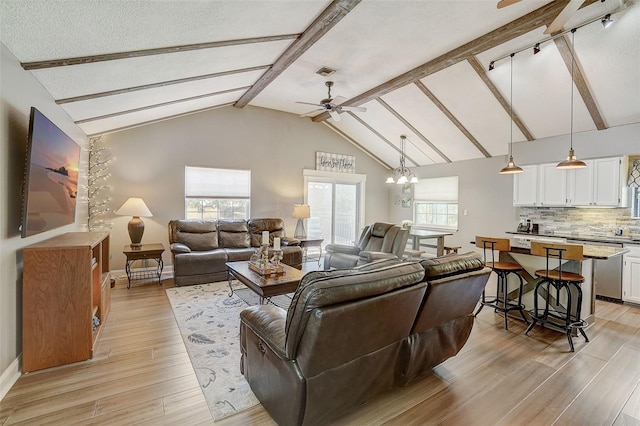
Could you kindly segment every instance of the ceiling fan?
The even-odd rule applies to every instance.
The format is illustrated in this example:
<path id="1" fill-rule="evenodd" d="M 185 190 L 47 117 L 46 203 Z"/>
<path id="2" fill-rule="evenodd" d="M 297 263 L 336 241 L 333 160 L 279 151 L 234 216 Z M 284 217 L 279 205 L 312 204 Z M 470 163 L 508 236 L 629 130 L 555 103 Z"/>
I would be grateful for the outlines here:
<path id="1" fill-rule="evenodd" d="M 565 24 L 577 10 L 581 7 L 585 0 L 570 0 L 564 8 L 556 17 L 553 21 L 547 28 L 544 32 L 544 34 L 552 34 L 563 29 L 563 27 Z M 514 4 L 521 0 L 500 0 L 497 4 L 498 9 Z"/>
<path id="2" fill-rule="evenodd" d="M 366 108 L 355 106 L 342 106 L 341 104 L 347 100 L 347 99 L 341 96 L 331 97 L 331 89 L 335 83 L 331 81 L 326 81 L 325 84 L 328 89 L 328 94 L 326 99 L 322 99 L 319 104 L 304 102 L 295 102 L 300 104 L 311 105 L 319 107 L 311 111 L 300 115 L 301 117 L 310 116 L 314 116 L 321 112 L 328 112 L 335 122 L 341 120 L 339 113 L 343 111 L 353 111 L 366 112 Z"/>

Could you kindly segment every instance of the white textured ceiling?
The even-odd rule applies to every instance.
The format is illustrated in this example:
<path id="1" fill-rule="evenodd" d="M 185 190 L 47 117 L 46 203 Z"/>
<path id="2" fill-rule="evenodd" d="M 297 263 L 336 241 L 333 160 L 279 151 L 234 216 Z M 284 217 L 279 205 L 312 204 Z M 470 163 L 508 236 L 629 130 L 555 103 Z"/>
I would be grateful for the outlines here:
<path id="1" fill-rule="evenodd" d="M 134 52 L 123 58 L 29 70 L 88 135 L 99 135 L 207 109 L 234 105 L 275 64 L 334 2 L 318 0 L 149 0 L 127 1 L 57 0 L 1 0 L 0 5 L 0 41 L 23 63 Z M 511 126 L 508 106 L 512 96 L 512 109 L 534 139 L 569 133 L 571 75 L 554 41 L 546 41 L 536 56 L 529 48 L 514 55 L 512 70 L 508 54 L 546 39 L 543 24 L 513 39 L 498 41 L 493 48 L 481 49 L 466 60 L 451 63 L 434 72 L 380 93 L 360 104 L 369 111 L 341 115 L 342 121 L 328 123 L 382 163 L 392 167 L 398 164 L 401 134 L 407 135 L 407 163 L 410 167 L 506 154 L 512 131 L 514 142 L 528 139 L 516 125 Z M 300 115 L 314 108 L 295 101 L 315 103 L 326 97 L 325 80 L 335 81 L 332 96 L 357 97 L 516 20 L 534 15 L 537 9 L 551 5 L 549 1 L 525 0 L 499 10 L 495 0 L 394 0 L 363 0 L 301 53 L 247 103 Z M 576 68 L 581 72 L 605 128 L 640 122 L 640 4 L 636 1 L 609 0 L 592 2 L 574 14 L 565 29 L 596 19 L 575 33 Z M 574 131 L 594 130 L 598 127 L 581 96 L 574 91 Z M 165 48 L 235 41 L 229 45 L 156 52 L 148 50 Z M 610 11 L 616 23 L 605 30 L 597 20 Z M 485 83 L 470 61 L 478 61 L 497 94 Z M 322 65 L 338 70 L 333 76 L 323 78 L 315 73 Z M 496 60 L 494 71 L 486 72 L 490 61 Z"/>

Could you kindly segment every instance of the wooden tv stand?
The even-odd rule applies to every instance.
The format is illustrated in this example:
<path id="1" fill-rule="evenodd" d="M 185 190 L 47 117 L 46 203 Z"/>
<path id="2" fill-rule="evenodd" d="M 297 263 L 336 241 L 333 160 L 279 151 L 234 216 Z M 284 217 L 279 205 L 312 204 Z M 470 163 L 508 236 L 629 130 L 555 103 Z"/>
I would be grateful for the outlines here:
<path id="1" fill-rule="evenodd" d="M 71 232 L 25 247 L 23 257 L 23 309 L 22 355 L 23 373 L 92 358 L 95 348 L 111 305 L 109 269 L 109 232 Z M 99 325 L 93 326 L 94 317 L 99 319 Z"/>

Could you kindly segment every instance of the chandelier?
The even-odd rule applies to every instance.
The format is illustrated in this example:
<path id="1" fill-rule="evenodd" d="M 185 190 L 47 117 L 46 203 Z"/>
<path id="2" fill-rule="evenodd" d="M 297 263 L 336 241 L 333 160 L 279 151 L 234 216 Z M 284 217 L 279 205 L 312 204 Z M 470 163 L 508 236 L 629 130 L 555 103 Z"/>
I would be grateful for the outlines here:
<path id="1" fill-rule="evenodd" d="M 391 175 L 388 176 L 386 183 L 394 183 L 402 185 L 409 183 L 411 184 L 418 183 L 418 179 L 414 173 L 405 165 L 406 158 L 405 153 L 406 135 L 400 135 L 401 143 L 401 150 L 400 165 L 392 171 Z"/>

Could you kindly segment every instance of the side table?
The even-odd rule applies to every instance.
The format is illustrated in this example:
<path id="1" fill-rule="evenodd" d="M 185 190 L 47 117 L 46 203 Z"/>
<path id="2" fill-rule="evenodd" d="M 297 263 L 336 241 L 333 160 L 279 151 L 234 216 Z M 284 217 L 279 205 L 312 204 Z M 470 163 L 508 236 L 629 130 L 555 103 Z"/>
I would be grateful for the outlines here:
<path id="1" fill-rule="evenodd" d="M 123 251 L 126 257 L 126 264 L 125 268 L 128 280 L 127 288 L 131 287 L 131 281 L 136 279 L 153 278 L 157 277 L 159 286 L 161 283 L 161 276 L 163 268 L 163 264 L 162 255 L 165 249 L 162 243 L 153 243 L 151 244 L 144 244 L 138 247 L 132 247 L 129 245 L 125 245 Z M 157 263 L 156 267 L 152 269 L 146 268 L 141 271 L 132 271 L 131 267 L 133 263 L 140 260 L 153 260 Z"/>
<path id="2" fill-rule="evenodd" d="M 308 248 L 316 248 L 319 250 L 318 261 L 318 265 L 320 265 L 322 254 L 322 246 L 323 238 L 298 238 L 300 242 L 300 246 L 302 250 L 302 256 L 303 254 L 302 262 L 304 263 L 308 261 Z"/>

